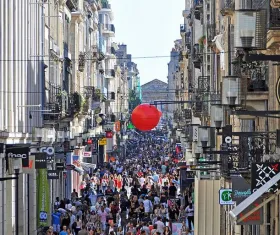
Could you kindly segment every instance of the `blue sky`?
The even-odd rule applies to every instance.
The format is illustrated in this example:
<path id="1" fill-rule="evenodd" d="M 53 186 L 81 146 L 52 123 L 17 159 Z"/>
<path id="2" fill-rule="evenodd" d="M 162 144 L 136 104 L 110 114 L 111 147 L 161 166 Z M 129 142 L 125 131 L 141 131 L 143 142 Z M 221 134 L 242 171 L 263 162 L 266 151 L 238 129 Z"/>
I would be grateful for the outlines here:
<path id="1" fill-rule="evenodd" d="M 176 39 L 180 38 L 180 24 L 183 23 L 182 11 L 184 10 L 185 0 L 110 0 L 114 14 L 114 22 L 116 29 L 116 36 L 114 40 L 115 42 L 127 44 L 128 48 L 128 53 L 134 57 L 157 56 L 169 56 L 162 58 L 151 58 L 147 59 L 141 58 L 135 58 L 134 62 L 138 64 L 138 68 L 140 72 L 141 84 L 146 83 L 156 78 L 166 82 L 167 80 L 168 65 L 170 52 Z"/>

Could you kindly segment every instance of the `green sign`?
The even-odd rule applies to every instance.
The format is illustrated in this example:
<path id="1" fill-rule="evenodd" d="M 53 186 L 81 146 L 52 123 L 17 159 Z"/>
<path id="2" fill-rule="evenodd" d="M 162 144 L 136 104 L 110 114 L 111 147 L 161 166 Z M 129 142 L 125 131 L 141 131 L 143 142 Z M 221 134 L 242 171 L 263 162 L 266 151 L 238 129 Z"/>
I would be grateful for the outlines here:
<path id="1" fill-rule="evenodd" d="M 219 192 L 219 204 L 222 205 L 232 205 L 235 203 L 232 200 L 232 189 L 221 189 Z"/>
<path id="2" fill-rule="evenodd" d="M 50 216 L 50 206 L 49 202 L 50 198 L 49 191 L 49 185 L 47 177 L 47 169 L 40 169 L 38 170 L 37 183 L 37 203 L 38 207 L 37 211 L 38 215 L 38 226 L 47 226 L 48 224 L 48 216 Z"/>
<path id="3" fill-rule="evenodd" d="M 130 122 L 127 127 L 127 129 L 135 129 L 134 125 Z"/>

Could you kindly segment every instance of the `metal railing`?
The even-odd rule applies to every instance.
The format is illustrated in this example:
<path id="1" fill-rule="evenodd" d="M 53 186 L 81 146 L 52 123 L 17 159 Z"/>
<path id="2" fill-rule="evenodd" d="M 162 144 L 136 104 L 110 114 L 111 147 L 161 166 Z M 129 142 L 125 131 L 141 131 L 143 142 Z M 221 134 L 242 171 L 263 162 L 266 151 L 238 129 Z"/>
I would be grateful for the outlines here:
<path id="1" fill-rule="evenodd" d="M 280 27 L 280 12 L 278 8 L 274 8 L 270 7 L 269 25 L 268 29 L 279 29 Z"/>
<path id="2" fill-rule="evenodd" d="M 68 0 L 66 2 L 66 6 L 71 10 L 69 11 L 77 10 L 78 6 L 78 0 Z"/>

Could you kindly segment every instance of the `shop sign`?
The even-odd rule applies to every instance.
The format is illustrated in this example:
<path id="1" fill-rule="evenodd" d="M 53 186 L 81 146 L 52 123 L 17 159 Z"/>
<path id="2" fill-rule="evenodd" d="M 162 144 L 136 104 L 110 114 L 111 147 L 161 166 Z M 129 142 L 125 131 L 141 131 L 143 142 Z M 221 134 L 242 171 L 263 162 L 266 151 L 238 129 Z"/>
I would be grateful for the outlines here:
<path id="1" fill-rule="evenodd" d="M 64 163 L 56 163 L 56 169 L 60 171 L 64 170 Z"/>
<path id="2" fill-rule="evenodd" d="M 21 158 L 22 160 L 22 167 L 29 167 L 29 147 L 19 147 L 19 146 L 15 144 L 16 145 L 6 145 L 6 156 L 9 158 Z"/>
<path id="3" fill-rule="evenodd" d="M 59 179 L 59 171 L 57 170 L 48 170 L 47 173 L 47 179 L 52 179 L 50 180 L 55 179 Z"/>
<path id="4" fill-rule="evenodd" d="M 111 131 L 106 131 L 106 138 L 108 139 L 113 138 L 113 132 Z"/>
<path id="5" fill-rule="evenodd" d="M 232 189 L 220 189 L 219 192 L 219 204 L 222 205 L 233 205 L 234 203 L 234 201 L 232 199 Z"/>
<path id="6" fill-rule="evenodd" d="M 47 167 L 47 162 L 46 153 L 36 153 L 34 154 L 35 156 L 35 169 L 46 169 Z"/>
<path id="7" fill-rule="evenodd" d="M 91 158 L 92 154 L 90 151 L 84 151 L 83 153 L 83 157 L 86 158 Z"/>
<path id="8" fill-rule="evenodd" d="M 99 145 L 103 146 L 107 144 L 107 142 L 106 138 L 101 138 L 103 139 L 99 140 Z"/>
<path id="9" fill-rule="evenodd" d="M 237 205 L 239 204 L 252 194 L 250 193 L 252 193 L 250 184 L 241 176 L 232 176 L 232 197 L 233 201 L 235 201 Z M 263 224 L 263 208 L 260 208 L 260 209 L 256 211 L 241 221 L 236 224 L 238 225 L 258 225 Z M 242 218 L 244 215 L 262 202 L 262 199 L 257 199 L 256 201 L 247 208 L 241 213 L 238 215 L 238 219 Z"/>

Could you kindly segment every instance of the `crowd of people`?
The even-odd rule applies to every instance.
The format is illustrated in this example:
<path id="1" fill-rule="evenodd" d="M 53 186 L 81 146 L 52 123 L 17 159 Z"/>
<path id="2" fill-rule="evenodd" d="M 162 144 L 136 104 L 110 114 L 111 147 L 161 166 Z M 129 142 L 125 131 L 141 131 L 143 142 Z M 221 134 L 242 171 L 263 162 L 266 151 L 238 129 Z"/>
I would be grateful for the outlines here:
<path id="1" fill-rule="evenodd" d="M 123 234 L 132 235 L 166 235 L 170 234 L 192 235 L 194 223 L 193 187 L 191 186 L 181 192 L 180 187 L 179 172 L 176 165 L 182 156 L 180 151 L 176 151 L 175 147 L 170 145 L 164 136 L 161 132 L 155 132 L 141 133 L 136 132 L 130 135 L 130 140 L 127 144 L 127 151 L 124 157 L 116 157 L 115 161 L 110 162 L 103 167 L 100 167 L 93 172 L 85 174 L 79 190 L 72 190 L 71 199 L 63 200 L 57 198 L 54 204 L 54 212 L 52 218 L 53 226 L 49 228 L 47 234 L 52 235 L 56 234 L 63 235 L 119 235 Z M 181 224 L 179 231 L 172 231 L 173 223 Z"/>

